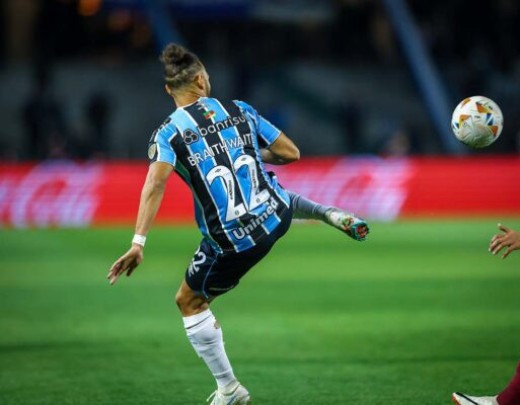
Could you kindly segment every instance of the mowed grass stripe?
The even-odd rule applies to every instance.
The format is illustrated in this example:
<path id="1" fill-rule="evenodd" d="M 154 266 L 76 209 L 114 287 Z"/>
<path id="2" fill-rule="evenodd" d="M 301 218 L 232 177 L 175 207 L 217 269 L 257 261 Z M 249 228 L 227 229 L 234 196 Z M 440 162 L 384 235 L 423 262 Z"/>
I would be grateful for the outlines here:
<path id="1" fill-rule="evenodd" d="M 520 253 L 505 260 L 487 254 L 486 245 L 495 229 L 496 219 L 473 221 L 412 221 L 373 225 L 370 241 L 360 244 L 321 224 L 296 224 L 267 259 L 249 273 L 237 289 L 214 302 L 213 309 L 223 326 L 226 346 L 238 375 L 251 391 L 256 404 L 344 404 L 362 402 L 368 404 L 449 404 L 452 390 L 463 390 L 478 394 L 493 394 L 507 382 L 520 355 Z M 173 296 L 200 238 L 194 227 L 157 228 L 150 234 L 143 265 L 135 275 L 111 288 L 104 279 L 109 266 L 128 246 L 132 233 L 131 228 L 72 230 L 2 230 L 0 249 L 0 360 L 0 403 L 8 404 L 202 404 L 214 387 L 212 378 L 187 342 Z"/>

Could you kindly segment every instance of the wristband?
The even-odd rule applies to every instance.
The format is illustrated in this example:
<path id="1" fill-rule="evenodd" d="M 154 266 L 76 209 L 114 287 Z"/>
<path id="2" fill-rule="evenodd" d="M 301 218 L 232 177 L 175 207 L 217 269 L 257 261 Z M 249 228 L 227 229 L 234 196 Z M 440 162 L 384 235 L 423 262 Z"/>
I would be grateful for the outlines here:
<path id="1" fill-rule="evenodd" d="M 132 244 L 133 243 L 137 244 L 143 247 L 145 246 L 146 238 L 147 237 L 142 235 L 136 234 L 135 234 L 132 240 Z"/>

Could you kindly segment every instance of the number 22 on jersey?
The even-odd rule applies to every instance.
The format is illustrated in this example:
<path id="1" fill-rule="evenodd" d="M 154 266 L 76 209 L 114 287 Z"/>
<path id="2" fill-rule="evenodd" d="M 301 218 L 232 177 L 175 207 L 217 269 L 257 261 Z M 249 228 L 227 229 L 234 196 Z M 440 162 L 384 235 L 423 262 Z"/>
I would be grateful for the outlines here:
<path id="1" fill-rule="evenodd" d="M 207 173 L 206 179 L 211 186 L 218 177 L 222 180 L 221 183 L 227 195 L 226 216 L 225 218 L 226 222 L 232 221 L 253 210 L 269 199 L 270 195 L 268 190 L 260 190 L 260 185 L 257 167 L 255 159 L 249 155 L 240 155 L 233 163 L 233 170 L 230 170 L 228 167 L 221 165 L 216 166 Z M 236 178 L 236 174 L 244 165 L 247 169 L 251 184 L 251 191 L 246 203 L 236 203 L 235 186 Z M 241 188 L 239 183 L 237 183 L 242 195 L 246 193 Z"/>

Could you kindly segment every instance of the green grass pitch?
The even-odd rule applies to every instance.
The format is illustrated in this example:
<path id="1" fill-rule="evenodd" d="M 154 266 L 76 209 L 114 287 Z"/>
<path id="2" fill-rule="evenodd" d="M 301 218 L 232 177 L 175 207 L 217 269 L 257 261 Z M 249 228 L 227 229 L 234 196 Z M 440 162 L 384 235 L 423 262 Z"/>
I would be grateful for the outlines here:
<path id="1" fill-rule="evenodd" d="M 407 221 L 390 224 L 373 224 L 369 241 L 357 243 L 322 224 L 295 224 L 270 255 L 245 277 L 238 288 L 215 301 L 212 308 L 223 327 L 227 350 L 239 378 L 249 389 L 256 405 L 385 404 L 449 404 L 451 391 L 460 390 L 479 395 L 495 393 L 508 382 L 520 357 L 520 252 L 513 253 L 506 261 L 487 253 L 487 243 L 497 227 L 495 218 L 470 221 Z M 20 404 L 128 405 L 137 404 L 202 405 L 215 386 L 211 376 L 189 345 L 173 297 L 200 238 L 195 227 L 157 228 L 150 233 L 143 264 L 130 279 L 124 278 L 111 288 L 105 278 L 109 266 L 128 247 L 132 234 L 131 228 L 119 229 L 0 231 L 0 404 Z M 518 219 L 504 222 L 519 228 Z"/>

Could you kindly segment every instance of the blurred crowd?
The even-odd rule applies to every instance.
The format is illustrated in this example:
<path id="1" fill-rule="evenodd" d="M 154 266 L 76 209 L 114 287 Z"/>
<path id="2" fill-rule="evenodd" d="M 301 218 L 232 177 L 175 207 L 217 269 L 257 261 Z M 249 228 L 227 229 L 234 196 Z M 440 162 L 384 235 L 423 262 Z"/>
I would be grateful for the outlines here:
<path id="1" fill-rule="evenodd" d="M 0 130 L 1 157 L 5 159 L 90 158 L 120 157 L 110 140 L 116 105 L 108 92 L 92 85 L 92 91 L 83 95 L 81 125 L 70 117 L 68 106 L 75 93 L 74 87 L 64 97 L 55 93 L 56 67 L 68 61 L 99 61 L 105 64 L 133 64 L 148 60 L 156 60 L 158 47 L 154 30 L 138 1 L 119 2 L 96 0 L 5 0 L 0 8 L 3 29 L 0 38 L 0 76 L 14 65 L 26 64 L 29 90 L 17 107 L 18 116 L 1 118 L 19 120 L 23 141 L 11 143 L 9 135 Z M 187 45 L 203 58 L 223 64 L 232 72 L 227 92 L 235 98 L 250 100 L 256 81 L 270 72 L 290 74 L 290 67 L 297 63 L 308 65 L 325 63 L 347 71 L 352 68 L 379 71 L 381 75 L 396 69 L 407 72 L 407 67 L 382 1 L 377 0 L 285 1 L 244 1 L 243 11 L 227 15 L 209 14 L 201 17 L 177 10 L 172 0 L 172 7 L 166 6 L 166 17 Z M 518 152 L 520 128 L 520 3 L 515 0 L 496 0 L 492 2 L 475 2 L 468 0 L 439 0 L 432 2 L 409 0 L 408 4 L 444 82 L 451 101 L 478 94 L 490 95 L 498 101 L 504 112 L 507 130 L 500 143 L 490 148 L 491 152 Z M 365 136 L 365 98 L 354 96 L 333 105 L 324 97 L 314 94 L 308 111 L 323 112 L 341 128 L 340 153 L 364 153 L 399 156 L 445 152 L 437 139 L 426 140 L 424 133 L 435 134 L 433 129 L 426 130 L 403 115 L 378 126 L 380 137 L 368 143 Z M 283 106 L 274 105 L 267 114 L 276 124 L 283 125 L 289 120 Z M 251 15 L 249 3 L 261 3 L 263 12 Z M 91 78 L 82 76 L 78 70 L 78 80 L 89 82 Z M 309 103 L 308 98 L 301 94 L 301 104 Z M 298 97 L 298 89 L 290 90 Z M 131 153 L 127 157 L 137 157 Z"/>

